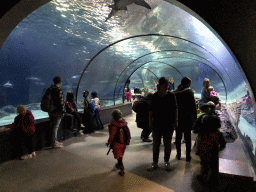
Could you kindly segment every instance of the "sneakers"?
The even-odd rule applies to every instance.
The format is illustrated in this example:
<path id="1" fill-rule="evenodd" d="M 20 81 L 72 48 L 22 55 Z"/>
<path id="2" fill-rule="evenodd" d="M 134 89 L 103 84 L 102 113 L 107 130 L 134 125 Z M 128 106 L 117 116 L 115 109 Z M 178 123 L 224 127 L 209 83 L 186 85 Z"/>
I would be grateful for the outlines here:
<path id="1" fill-rule="evenodd" d="M 36 157 L 36 154 L 37 153 L 33 152 L 30 154 L 32 159 L 32 157 Z"/>
<path id="2" fill-rule="evenodd" d="M 148 168 L 147 171 L 153 171 L 158 168 L 158 167 L 157 163 L 152 163 L 151 167 Z"/>
<path id="3" fill-rule="evenodd" d="M 120 170 L 118 174 L 121 176 L 124 176 L 124 170 Z"/>
<path id="4" fill-rule="evenodd" d="M 32 155 L 31 154 L 28 154 L 24 155 L 20 158 L 23 160 L 31 159 L 32 157 Z"/>
<path id="5" fill-rule="evenodd" d="M 145 142 L 152 142 L 152 140 L 150 139 L 142 139 L 144 143 Z"/>
<path id="6" fill-rule="evenodd" d="M 84 134 L 82 130 L 79 130 L 79 135 L 81 136 L 85 135 Z"/>
<path id="7" fill-rule="evenodd" d="M 171 167 L 169 162 L 165 162 L 165 167 L 166 171 L 171 171 Z"/>
<path id="8" fill-rule="evenodd" d="M 61 143 L 57 143 L 51 148 L 56 149 L 64 147 L 63 146 L 63 144 Z"/>
<path id="9" fill-rule="evenodd" d="M 186 161 L 189 162 L 191 161 L 191 156 L 186 156 Z"/>

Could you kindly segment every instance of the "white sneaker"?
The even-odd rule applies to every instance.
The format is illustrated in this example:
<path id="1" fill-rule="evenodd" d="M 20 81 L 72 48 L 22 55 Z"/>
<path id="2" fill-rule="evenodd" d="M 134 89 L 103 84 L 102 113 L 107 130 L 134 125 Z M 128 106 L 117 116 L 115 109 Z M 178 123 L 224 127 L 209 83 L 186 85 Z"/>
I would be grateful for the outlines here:
<path id="1" fill-rule="evenodd" d="M 36 157 L 36 153 L 34 152 L 33 151 L 30 155 L 33 157 Z"/>
<path id="2" fill-rule="evenodd" d="M 83 136 L 84 134 L 82 130 L 80 130 L 79 133 L 80 136 Z"/>
<path id="3" fill-rule="evenodd" d="M 32 155 L 30 154 L 26 154 L 25 156 L 24 154 L 21 158 L 22 160 L 26 160 L 32 158 Z"/>
<path id="4" fill-rule="evenodd" d="M 51 148 L 56 149 L 64 147 L 63 146 L 63 144 L 62 143 L 58 143 L 56 144 Z"/>

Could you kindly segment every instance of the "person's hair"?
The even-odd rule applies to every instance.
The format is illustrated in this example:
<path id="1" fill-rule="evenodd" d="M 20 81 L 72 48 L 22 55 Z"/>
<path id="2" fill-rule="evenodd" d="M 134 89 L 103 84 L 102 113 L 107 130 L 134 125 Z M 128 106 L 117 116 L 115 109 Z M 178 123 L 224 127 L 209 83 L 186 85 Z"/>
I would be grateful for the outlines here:
<path id="1" fill-rule="evenodd" d="M 210 80 L 207 78 L 205 78 L 203 82 L 203 83 L 202 87 L 206 89 L 208 89 L 208 88 L 210 85 Z"/>
<path id="2" fill-rule="evenodd" d="M 19 113 L 19 114 L 23 112 L 23 111 L 27 111 L 27 110 L 26 106 L 22 105 L 18 105 L 17 108 L 17 113 Z"/>
<path id="3" fill-rule="evenodd" d="M 184 86 L 190 83 L 191 83 L 191 79 L 188 77 L 183 77 L 181 81 L 181 85 Z"/>
<path id="4" fill-rule="evenodd" d="M 53 81 L 55 85 L 61 83 L 62 81 L 61 82 L 61 77 L 57 76 L 56 75 L 53 79 Z"/>
<path id="5" fill-rule="evenodd" d="M 159 80 L 159 85 L 162 85 L 160 86 L 164 85 L 168 85 L 169 83 L 167 78 L 165 77 L 161 77 Z"/>
<path id="6" fill-rule="evenodd" d="M 122 114 L 121 110 L 117 109 L 115 109 L 114 111 L 113 109 L 112 116 L 113 120 L 116 121 L 118 121 L 121 117 L 122 119 Z"/>
<path id="7" fill-rule="evenodd" d="M 131 91 L 130 90 L 130 88 L 127 88 L 127 92 Z"/>
<path id="8" fill-rule="evenodd" d="M 68 92 L 66 98 L 67 101 L 73 102 L 74 100 L 74 94 L 72 92 Z"/>
<path id="9" fill-rule="evenodd" d="M 215 110 L 215 106 L 217 106 L 213 103 L 215 102 L 210 101 L 208 102 L 203 104 L 198 108 L 205 113 L 205 111 L 206 113 L 209 108 L 213 113 Z"/>
<path id="10" fill-rule="evenodd" d="M 83 96 L 86 97 L 89 95 L 89 91 L 85 90 L 83 93 Z"/>
<path id="11" fill-rule="evenodd" d="M 152 92 L 148 92 L 146 97 L 147 97 L 148 100 L 151 100 L 153 96 L 154 93 Z"/>
<path id="12" fill-rule="evenodd" d="M 209 86 L 208 89 L 208 91 L 213 91 L 215 89 L 211 86 Z"/>
<path id="13" fill-rule="evenodd" d="M 94 98 L 98 97 L 97 96 L 97 91 L 96 93 L 95 91 L 91 93 L 91 96 Z"/>

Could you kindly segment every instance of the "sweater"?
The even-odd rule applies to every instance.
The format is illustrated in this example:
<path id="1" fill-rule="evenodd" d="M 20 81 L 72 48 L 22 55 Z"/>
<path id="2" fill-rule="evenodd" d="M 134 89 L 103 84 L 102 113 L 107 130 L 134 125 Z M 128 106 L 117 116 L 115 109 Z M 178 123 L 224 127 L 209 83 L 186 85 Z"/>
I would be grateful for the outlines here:
<path id="1" fill-rule="evenodd" d="M 10 127 L 8 128 L 12 129 L 16 127 L 22 127 L 22 130 L 29 135 L 32 135 L 35 131 L 34 121 L 34 117 L 32 113 L 28 110 L 27 110 L 26 114 L 22 115 L 22 114 L 17 115 L 14 120 L 14 123 L 10 125 Z"/>

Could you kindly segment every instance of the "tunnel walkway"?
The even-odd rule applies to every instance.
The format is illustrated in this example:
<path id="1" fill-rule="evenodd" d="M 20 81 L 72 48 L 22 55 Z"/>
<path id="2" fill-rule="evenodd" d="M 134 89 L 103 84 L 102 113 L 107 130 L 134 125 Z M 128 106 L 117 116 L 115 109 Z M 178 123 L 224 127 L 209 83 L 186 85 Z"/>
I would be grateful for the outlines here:
<path id="1" fill-rule="evenodd" d="M 137 128 L 135 120 L 135 113 L 124 118 L 128 121 L 132 136 L 131 145 L 127 147 L 124 159 L 125 173 L 124 177 L 119 176 L 114 168 L 115 160 L 112 153 L 106 155 L 108 149 L 105 144 L 108 138 L 108 132 L 106 124 L 104 130 L 78 137 L 74 137 L 64 141 L 64 147 L 60 149 L 50 149 L 46 148 L 37 152 L 37 156 L 33 159 L 25 160 L 13 160 L 0 164 L 0 191 L 10 192 L 11 191 L 48 191 L 81 191 L 96 192 L 107 191 L 112 192 L 121 191 L 142 191 L 171 192 L 214 191 L 202 185 L 197 181 L 196 176 L 199 170 L 200 166 L 199 158 L 192 153 L 192 161 L 189 163 L 185 161 L 185 144 L 182 145 L 182 156 L 180 161 L 175 159 L 176 154 L 175 145 L 172 145 L 172 152 L 170 162 L 173 169 L 170 173 L 164 169 L 163 156 L 163 148 L 162 144 L 159 163 L 159 168 L 153 172 L 148 172 L 147 169 L 152 162 L 152 143 L 143 143 L 140 138 L 141 129 Z M 222 186 L 220 191 L 236 191 L 238 186 L 230 185 L 222 179 Z M 247 186 L 240 186 L 239 188 L 244 190 L 247 187 L 249 192 L 251 188 Z M 192 134 L 193 144 L 195 139 L 196 135 Z M 174 134 L 173 143 L 175 138 Z"/>

